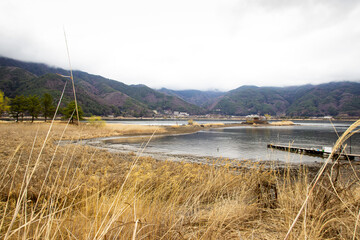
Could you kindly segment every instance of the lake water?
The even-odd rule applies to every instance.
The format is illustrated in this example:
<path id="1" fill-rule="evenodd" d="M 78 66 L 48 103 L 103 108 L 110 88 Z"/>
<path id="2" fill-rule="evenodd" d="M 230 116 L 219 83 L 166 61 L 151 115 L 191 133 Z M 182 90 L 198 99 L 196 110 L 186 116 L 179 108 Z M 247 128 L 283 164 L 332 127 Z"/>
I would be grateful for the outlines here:
<path id="1" fill-rule="evenodd" d="M 337 132 L 340 136 L 353 122 L 336 122 L 332 124 L 328 122 L 311 121 L 299 121 L 293 126 L 268 126 L 254 127 L 246 126 L 226 128 L 221 128 L 204 130 L 196 133 L 183 135 L 168 136 L 152 140 L 146 148 L 146 152 L 201 156 L 218 157 L 244 160 L 248 159 L 257 160 L 274 160 L 294 162 L 306 162 L 323 161 L 323 158 L 270 149 L 266 148 L 268 143 L 311 148 L 332 147 L 338 138 Z M 347 141 L 348 144 L 347 151 L 350 152 L 350 143 L 352 153 L 360 154 L 360 134 L 356 134 Z M 127 121 L 121 123 L 156 125 L 171 125 L 176 123 L 173 121 L 162 121 L 158 122 L 150 121 Z M 134 149 L 141 148 L 141 143 L 125 144 Z M 111 148 L 122 147 L 122 144 L 112 144 Z M 183 124 L 179 120 L 177 124 Z M 204 121 L 200 123 L 206 123 L 210 121 Z"/>
<path id="2" fill-rule="evenodd" d="M 145 125 L 159 125 L 163 126 L 180 125 L 187 125 L 189 121 L 185 120 L 166 120 L 168 119 L 160 120 L 142 120 L 138 119 L 140 120 L 124 120 L 110 121 L 106 121 L 106 122 L 111 124 L 112 123 L 132 124 Z M 240 123 L 243 121 L 227 120 L 195 120 L 195 122 L 199 124 L 216 123 L 228 123 L 226 124 L 235 123 Z"/>

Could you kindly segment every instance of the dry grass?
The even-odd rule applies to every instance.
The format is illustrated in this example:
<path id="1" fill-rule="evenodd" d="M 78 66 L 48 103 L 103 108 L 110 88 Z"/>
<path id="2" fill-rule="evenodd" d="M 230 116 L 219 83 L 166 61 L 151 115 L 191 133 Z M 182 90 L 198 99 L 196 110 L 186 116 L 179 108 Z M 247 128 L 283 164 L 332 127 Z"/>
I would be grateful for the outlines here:
<path id="1" fill-rule="evenodd" d="M 225 124 L 223 123 L 206 123 L 208 124 L 203 124 L 204 127 L 225 127 Z"/>
<path id="2" fill-rule="evenodd" d="M 119 134 L 120 135 L 151 135 L 155 130 L 158 134 L 162 134 L 166 133 L 165 128 L 161 126 L 154 126 L 140 125 L 120 124 L 107 124 L 105 130 L 109 131 L 107 130 L 113 131 Z"/>
<path id="3" fill-rule="evenodd" d="M 59 140 L 63 134 L 65 138 L 75 139 L 106 134 L 125 134 L 126 130 L 119 126 L 108 128 L 94 128 L 90 126 L 69 126 L 64 132 L 65 124 L 56 124 L 43 150 L 41 150 L 48 128 L 48 124 L 0 124 L 1 133 L 0 146 L 0 238 L 5 239 L 177 239 L 283 239 L 305 200 L 314 172 L 304 167 L 274 170 L 255 163 L 247 162 L 236 164 L 227 161 L 213 163 L 201 164 L 163 162 L 150 158 L 142 158 L 134 154 L 114 154 L 80 145 L 56 145 L 53 140 Z M 357 239 L 360 234 L 359 218 L 360 200 L 360 191 L 359 166 L 339 163 L 327 168 L 318 183 L 292 231 L 289 239 Z M 141 129 L 143 133 L 151 128 Z"/>
<path id="4" fill-rule="evenodd" d="M 289 126 L 294 125 L 294 122 L 290 121 L 279 121 L 275 122 L 270 122 L 270 125 L 275 126 Z"/>
<path id="5" fill-rule="evenodd" d="M 104 124 L 106 125 L 82 124 L 79 128 L 73 125 L 69 126 L 69 129 L 65 137 L 67 139 L 71 138 L 80 139 L 85 139 L 101 137 L 120 136 L 133 136 L 152 135 L 154 132 L 156 136 L 157 135 L 175 134 L 190 133 L 198 131 L 204 128 L 204 127 L 196 126 L 181 125 L 165 126 L 140 125 L 134 124 L 123 124 L 120 123 L 116 124 Z M 64 123 L 59 123 L 54 126 L 55 130 L 55 134 L 60 131 L 64 127 Z M 224 126 L 220 124 L 215 126 L 211 125 L 207 126 L 206 127 L 215 127 Z"/>

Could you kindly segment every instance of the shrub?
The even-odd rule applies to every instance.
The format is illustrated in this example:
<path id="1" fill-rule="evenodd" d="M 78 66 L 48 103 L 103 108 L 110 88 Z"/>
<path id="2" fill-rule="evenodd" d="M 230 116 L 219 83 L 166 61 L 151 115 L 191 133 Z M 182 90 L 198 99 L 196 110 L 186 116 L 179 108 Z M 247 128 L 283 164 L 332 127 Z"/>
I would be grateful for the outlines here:
<path id="1" fill-rule="evenodd" d="M 104 127 L 106 123 L 100 116 L 91 116 L 88 120 L 89 124 L 92 126 L 100 127 Z"/>

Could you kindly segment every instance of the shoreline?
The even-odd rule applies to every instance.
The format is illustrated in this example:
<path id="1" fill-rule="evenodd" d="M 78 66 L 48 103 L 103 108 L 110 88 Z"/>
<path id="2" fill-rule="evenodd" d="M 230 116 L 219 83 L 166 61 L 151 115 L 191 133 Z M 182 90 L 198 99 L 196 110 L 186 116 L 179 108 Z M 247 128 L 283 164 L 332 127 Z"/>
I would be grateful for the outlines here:
<path id="1" fill-rule="evenodd" d="M 247 117 L 208 117 L 196 116 L 192 116 L 183 118 L 167 117 L 162 118 L 146 117 L 139 118 L 133 117 L 102 117 L 100 118 L 106 122 L 110 121 L 111 122 L 117 122 L 121 123 L 123 121 L 175 121 L 186 121 L 190 120 L 199 121 L 222 121 L 226 122 L 237 121 L 245 121 Z M 316 121 L 314 122 L 321 121 L 327 121 L 331 120 L 333 122 L 353 122 L 359 119 L 358 117 L 348 117 L 338 118 L 336 117 L 331 119 L 325 118 L 279 118 L 273 117 L 268 121 Z M 4 117 L 0 117 L 0 122 L 15 122 L 15 120 L 11 117 L 6 116 L 6 117 L 2 116 Z M 35 118 L 34 122 L 44 122 L 44 118 L 40 117 L 36 119 Z M 26 122 L 31 122 L 31 117 L 25 116 L 23 120 Z M 63 122 L 62 118 L 56 118 L 55 121 L 58 122 Z M 85 122 L 91 117 L 84 117 L 84 120 L 80 122 Z"/>
<path id="2" fill-rule="evenodd" d="M 301 169 L 307 169 L 309 176 L 314 178 L 321 168 L 326 160 L 325 158 L 323 163 L 319 161 L 311 162 L 292 162 L 277 160 L 242 159 L 231 158 L 210 156 L 202 156 L 190 154 L 179 154 L 147 150 L 143 147 L 139 147 L 128 145 L 126 143 L 121 146 L 111 147 L 111 145 L 105 147 L 105 143 L 101 143 L 101 139 L 96 142 L 82 142 L 82 145 L 96 148 L 110 153 L 115 155 L 118 154 L 128 157 L 132 157 L 141 159 L 144 158 L 150 158 L 158 162 L 188 163 L 198 165 L 207 165 L 221 168 L 222 167 L 226 167 L 236 172 L 246 169 L 269 170 L 282 173 L 289 171 L 296 176 Z M 329 161 L 327 168 L 331 168 L 334 166 L 351 166 L 350 170 L 345 171 L 347 176 L 351 173 L 352 169 L 360 169 L 360 162 L 354 162 L 350 163 L 346 161 Z"/>
<path id="3" fill-rule="evenodd" d="M 103 120 L 108 121 L 143 121 L 141 120 L 148 121 L 177 121 L 175 120 L 182 121 L 186 121 L 191 119 L 195 121 L 245 121 L 246 117 L 209 117 L 194 116 L 190 117 L 186 117 L 178 118 L 173 117 L 163 118 L 144 117 L 140 118 L 132 117 L 116 117 L 112 118 L 108 117 L 102 117 Z M 312 117 L 306 118 L 278 118 L 274 117 L 270 119 L 272 120 L 270 121 L 326 121 L 330 120 L 326 118 L 310 118 Z M 331 121 L 355 121 L 359 118 L 355 117 L 350 117 L 336 118 L 336 117 L 331 119 Z"/>
<path id="4" fill-rule="evenodd" d="M 203 156 L 191 154 L 170 153 L 158 151 L 147 150 L 146 146 L 142 147 L 127 145 L 128 144 L 118 143 L 122 145 L 120 147 L 116 142 L 117 147 L 112 147 L 112 143 L 108 144 L 104 143 L 103 138 L 89 140 L 82 141 L 82 140 L 73 143 L 97 148 L 98 149 L 107 151 L 113 154 L 119 154 L 132 155 L 140 157 L 150 157 L 157 161 L 161 161 L 184 162 L 195 164 L 207 164 L 211 165 L 220 166 L 228 165 L 233 168 L 238 168 L 241 164 L 240 168 L 246 167 L 243 165 L 254 165 L 255 163 L 266 168 L 279 169 L 283 169 L 287 167 L 294 168 L 298 168 L 302 166 L 306 166 L 309 168 L 318 170 L 323 164 L 322 162 L 290 162 L 278 160 L 268 160 L 246 159 L 241 159 L 224 157 L 208 156 Z"/>
<path id="5" fill-rule="evenodd" d="M 207 165 L 217 167 L 226 167 L 236 172 L 246 169 L 251 169 L 255 168 L 260 170 L 270 170 L 282 173 L 285 171 L 291 171 L 292 174 L 297 175 L 301 169 L 306 169 L 310 177 L 314 178 L 319 171 L 323 166 L 326 159 L 325 157 L 323 161 L 305 162 L 293 162 L 277 160 L 244 159 L 229 158 L 225 157 L 206 156 L 202 156 L 190 154 L 180 154 L 146 150 L 146 146 L 132 146 L 123 143 L 121 147 L 117 146 L 115 147 L 107 146 L 105 147 L 106 144 L 101 142 L 101 138 L 94 142 L 80 142 L 74 143 L 103 150 L 115 155 L 118 154 L 129 157 L 142 158 L 152 158 L 154 161 L 163 162 L 186 163 L 198 165 Z M 360 162 L 354 161 L 341 160 L 337 161 L 332 160 L 327 164 L 327 168 L 332 168 L 336 166 L 342 166 L 342 171 L 345 176 L 350 176 L 353 171 L 359 171 L 360 167 Z"/>
<path id="6" fill-rule="evenodd" d="M 142 147 L 151 139 L 169 136 L 192 134 L 202 130 L 214 128 L 241 127 L 253 127 L 288 126 L 297 125 L 291 122 L 285 122 L 287 123 L 277 125 L 273 124 L 230 124 L 202 127 L 198 125 L 192 126 L 184 125 L 186 126 L 180 126 L 180 130 L 187 130 L 180 132 L 178 128 L 172 129 L 173 126 L 163 126 L 168 130 L 164 133 L 146 134 L 138 134 L 115 136 L 102 137 L 86 139 L 81 139 L 72 143 L 78 143 L 107 151 L 111 153 L 116 153 L 132 155 L 140 153 L 140 157 L 150 157 L 158 161 L 186 162 L 196 164 L 210 164 L 222 162 L 223 163 L 219 165 L 230 164 L 231 167 L 237 168 L 239 164 L 243 167 L 244 163 L 248 163 L 252 165 L 255 163 L 266 168 L 279 169 L 283 169 L 290 166 L 292 168 L 298 168 L 301 166 L 306 166 L 309 168 L 318 170 L 322 165 L 323 163 L 319 161 L 309 162 L 292 162 L 277 160 L 272 160 L 246 159 L 231 158 L 227 157 L 207 156 L 206 155 L 202 156 L 193 154 L 173 153 L 147 150 L 146 147 Z M 142 146 L 132 146 L 133 143 L 142 143 Z M 111 145 L 117 145 L 115 147 Z"/>
<path id="7" fill-rule="evenodd" d="M 80 123 L 80 126 L 70 124 L 68 127 L 67 133 L 63 139 L 68 140 L 74 139 L 81 140 L 86 140 L 98 138 L 113 137 L 127 137 L 131 138 L 135 137 L 152 135 L 157 136 L 165 136 L 181 134 L 189 134 L 198 132 L 202 130 L 219 128 L 242 127 L 258 127 L 281 126 L 297 125 L 289 121 L 281 121 L 267 124 L 255 124 L 233 123 L 212 123 L 200 124 L 196 123 L 189 125 L 149 125 L 131 124 L 115 123 L 107 124 L 102 122 L 96 123 Z M 46 122 L 36 121 L 32 123 L 30 122 L 18 122 L 0 121 L 0 125 L 32 126 L 35 128 L 39 126 L 50 126 L 51 122 Z M 61 128 L 66 126 L 67 122 L 55 121 L 53 128 Z"/>
<path id="8" fill-rule="evenodd" d="M 144 150 L 140 147 L 136 147 L 129 145 L 132 143 L 146 143 L 150 137 L 155 138 L 159 138 L 169 136 L 192 134 L 202 130 L 217 128 L 240 127 L 253 127 L 290 126 L 295 124 L 291 122 L 283 122 L 283 124 L 278 124 L 280 122 L 275 122 L 276 124 L 244 124 L 240 123 L 218 124 L 204 124 L 163 126 L 163 125 L 151 126 L 123 124 L 106 124 L 105 126 L 97 127 L 86 124 L 78 126 L 74 125 L 69 125 L 67 131 L 68 135 L 62 139 L 62 144 L 77 144 L 94 147 L 112 152 L 127 154 L 132 154 L 138 152 L 142 152 L 142 156 L 149 157 L 162 161 L 170 161 L 179 162 L 183 161 L 196 164 L 203 164 L 210 161 L 215 161 L 224 160 L 237 163 L 249 161 L 253 163 L 256 162 L 265 166 L 274 166 L 282 168 L 289 165 L 296 167 L 303 165 L 309 166 L 313 166 L 317 168 L 322 165 L 322 162 L 289 162 L 277 160 L 239 159 L 225 157 L 205 156 L 201 156 L 190 154 L 176 154 L 165 152 L 160 152 Z M 35 126 L 50 124 L 48 123 L 14 123 L 13 125 Z M 66 123 L 56 123 L 55 126 L 62 128 Z M 112 148 L 110 144 L 118 144 L 117 148 Z M 119 144 L 122 145 L 119 150 Z M 104 145 L 110 145 L 110 147 L 106 146 Z"/>
<path id="9" fill-rule="evenodd" d="M 112 134 L 104 136 L 96 136 L 92 138 L 109 138 L 110 137 L 119 138 L 122 143 L 125 143 L 127 138 L 131 142 L 135 142 L 137 136 L 140 142 L 144 139 L 142 138 L 150 135 L 154 135 L 154 137 L 161 137 L 179 135 L 196 133 L 202 130 L 211 129 L 221 128 L 240 127 L 264 127 L 279 126 L 277 127 L 286 126 L 292 126 L 299 125 L 289 121 L 280 121 L 278 122 L 271 122 L 267 124 L 255 124 L 233 123 L 210 123 L 204 124 L 182 125 L 147 125 L 125 124 L 118 123 L 114 124 L 106 124 L 104 128 L 113 128 L 117 134 Z M 143 131 L 135 132 L 116 132 L 116 128 L 120 126 L 127 126 L 131 127 L 136 128 L 136 127 L 143 128 Z M 83 140 L 90 140 L 91 138 L 80 138 Z"/>
<path id="10" fill-rule="evenodd" d="M 163 149 L 167 154 L 157 152 L 150 156 L 145 150 L 157 150 L 135 144 L 129 153 L 99 149 L 102 143 L 100 139 L 91 140 L 95 146 L 87 145 L 87 140 L 74 141 L 97 136 L 136 134 L 154 131 L 154 127 L 131 126 L 95 127 L 89 124 L 76 125 L 54 124 L 50 133 L 50 124 L 12 124 L 0 124 L 2 132 L 0 140 L 0 164 L 2 175 L 0 198 L 4 221 L 2 235 L 23 236 L 27 238 L 45 238 L 49 236 L 55 239 L 67 236 L 72 236 L 78 239 L 93 238 L 118 238 L 131 239 L 136 232 L 136 238 L 155 239 L 163 238 L 172 239 L 184 238 L 225 239 L 239 238 L 274 239 L 284 236 L 305 199 L 309 199 L 306 208 L 306 217 L 302 221 L 307 225 L 297 224 L 292 238 L 297 239 L 303 231 L 312 239 L 333 237 L 350 239 L 360 232 L 344 226 L 356 226 L 358 222 L 357 212 L 360 203 L 358 174 L 360 169 L 360 161 L 353 166 L 331 163 L 318 181 L 318 185 L 309 198 L 309 188 L 314 189 L 313 180 L 322 164 L 314 165 L 297 165 L 276 161 L 236 161 L 223 159 L 171 154 L 176 152 Z M 57 143 L 63 135 L 72 140 Z"/>
<path id="11" fill-rule="evenodd" d="M 212 156 L 201 156 L 193 154 L 171 153 L 160 151 L 153 151 L 141 148 L 151 139 L 169 136 L 192 134 L 202 130 L 214 128 L 241 127 L 255 127 L 288 126 L 299 125 L 289 121 L 282 121 L 280 122 L 274 122 L 267 124 L 244 124 L 240 123 L 218 124 L 203 126 L 198 124 L 194 125 L 177 125 L 174 129 L 174 126 L 157 126 L 167 130 L 158 133 L 140 134 L 128 134 L 105 137 L 86 139 L 81 140 L 86 145 L 105 150 L 113 153 L 132 154 L 141 152 L 141 157 L 150 157 L 156 160 L 163 161 L 185 162 L 197 164 L 209 164 L 209 162 L 220 162 L 225 161 L 232 164 L 235 168 L 237 164 L 247 162 L 256 163 L 262 166 L 274 169 L 284 169 L 285 167 L 298 168 L 302 166 L 305 166 L 313 172 L 318 170 L 326 159 L 325 157 L 322 161 L 307 162 L 309 161 L 301 162 L 293 162 L 278 160 L 261 160 L 253 158 L 246 159 Z M 144 143 L 140 146 L 132 146 L 133 143 Z M 116 143 L 116 148 L 111 146 Z"/>

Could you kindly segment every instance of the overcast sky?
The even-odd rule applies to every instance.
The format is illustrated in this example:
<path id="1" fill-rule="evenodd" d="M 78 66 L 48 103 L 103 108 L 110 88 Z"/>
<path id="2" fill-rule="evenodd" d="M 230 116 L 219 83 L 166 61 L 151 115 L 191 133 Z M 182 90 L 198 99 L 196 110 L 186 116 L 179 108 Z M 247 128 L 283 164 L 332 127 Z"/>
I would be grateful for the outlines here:
<path id="1" fill-rule="evenodd" d="M 245 85 L 270 86 L 283 86 L 321 83 L 345 80 L 360 81 L 360 0 L 152 0 L 105 0 L 101 1 L 83 0 L 0 0 L 0 55 L 21 60 L 45 63 L 50 65 L 69 69 L 64 34 L 65 28 L 73 68 L 102 76 L 130 84 L 145 84 L 152 88 L 193 89 L 206 90 L 210 89 L 229 90 Z"/>

